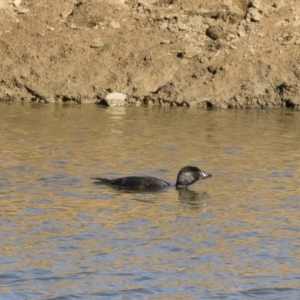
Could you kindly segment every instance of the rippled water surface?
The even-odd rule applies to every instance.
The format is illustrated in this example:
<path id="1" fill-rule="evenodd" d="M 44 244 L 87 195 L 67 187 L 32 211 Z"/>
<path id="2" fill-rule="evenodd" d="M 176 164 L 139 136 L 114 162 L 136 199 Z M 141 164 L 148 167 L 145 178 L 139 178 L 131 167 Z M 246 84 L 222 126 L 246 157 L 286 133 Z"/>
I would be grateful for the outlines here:
<path id="1" fill-rule="evenodd" d="M 300 113 L 286 110 L 266 111 L 245 111 L 205 110 L 181 108 L 102 108 L 91 105 L 83 106 L 1 104 L 0 105 L 0 240 L 0 299 L 249 299 L 300 299 Z M 128 175 L 151 175 L 174 183 L 179 169 L 186 165 L 195 165 L 214 176 L 210 179 L 198 182 L 186 190 L 169 189 L 158 192 L 134 192 L 116 190 L 106 186 L 94 184 L 90 177 L 98 175 L 113 178 Z"/>

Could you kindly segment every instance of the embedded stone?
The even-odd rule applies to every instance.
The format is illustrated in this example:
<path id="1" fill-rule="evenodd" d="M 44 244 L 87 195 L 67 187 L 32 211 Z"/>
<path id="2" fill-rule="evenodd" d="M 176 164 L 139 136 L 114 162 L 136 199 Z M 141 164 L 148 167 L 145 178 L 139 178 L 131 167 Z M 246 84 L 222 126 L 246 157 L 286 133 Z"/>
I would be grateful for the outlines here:
<path id="1" fill-rule="evenodd" d="M 119 92 L 115 92 L 108 94 L 105 99 L 106 104 L 109 106 L 124 106 L 125 104 L 126 94 L 118 93 Z"/>
<path id="2" fill-rule="evenodd" d="M 96 38 L 91 42 L 90 47 L 93 48 L 99 48 L 104 46 L 104 44 L 100 38 Z"/>

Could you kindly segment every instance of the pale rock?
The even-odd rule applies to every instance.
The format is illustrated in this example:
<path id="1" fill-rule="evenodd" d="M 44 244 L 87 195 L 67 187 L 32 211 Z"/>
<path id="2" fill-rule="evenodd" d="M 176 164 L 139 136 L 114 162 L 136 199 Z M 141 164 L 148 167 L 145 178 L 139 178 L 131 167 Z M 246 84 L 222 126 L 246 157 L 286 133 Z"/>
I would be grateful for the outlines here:
<path id="1" fill-rule="evenodd" d="M 27 14 L 29 11 L 29 9 L 25 8 L 16 8 L 15 11 L 19 14 Z"/>
<path id="2" fill-rule="evenodd" d="M 296 39 L 294 42 L 295 45 L 300 45 L 300 39 Z"/>
<path id="3" fill-rule="evenodd" d="M 184 57 L 188 59 L 190 59 L 200 54 L 201 53 L 201 49 L 197 49 L 197 48 L 191 46 L 187 46 L 185 49 L 184 53 Z"/>
<path id="4" fill-rule="evenodd" d="M 14 6 L 17 7 L 21 4 L 22 0 L 14 0 L 13 3 Z"/>
<path id="5" fill-rule="evenodd" d="M 113 20 L 110 24 L 112 28 L 117 29 L 121 27 L 119 22 L 114 21 Z"/>
<path id="6" fill-rule="evenodd" d="M 247 35 L 245 27 L 241 25 L 241 27 L 240 25 L 237 31 L 238 35 L 238 36 L 242 38 L 246 36 Z"/>
<path id="7" fill-rule="evenodd" d="M 247 22 L 259 22 L 263 19 L 263 15 L 262 14 L 257 8 L 253 7 L 252 7 L 248 9 L 246 17 Z"/>
<path id="8" fill-rule="evenodd" d="M 99 48 L 104 46 L 104 44 L 100 38 L 96 38 L 91 42 L 90 47 L 93 48 Z"/>
<path id="9" fill-rule="evenodd" d="M 178 28 L 180 31 L 184 31 L 188 29 L 188 26 L 185 24 L 181 22 L 178 22 L 177 26 L 178 24 Z"/>
<path id="10" fill-rule="evenodd" d="M 71 14 L 72 16 L 72 14 L 74 10 L 75 9 L 71 8 L 70 9 L 65 11 L 60 14 L 63 19 L 65 19 L 69 17 Z"/>
<path id="11" fill-rule="evenodd" d="M 170 40 L 166 39 L 162 39 L 160 42 L 160 44 L 169 44 L 172 42 Z"/>
<path id="12" fill-rule="evenodd" d="M 106 96 L 105 101 L 108 106 L 124 106 L 125 104 L 126 94 L 119 93 L 117 92 L 112 92 L 114 93 L 110 93 Z"/>
<path id="13" fill-rule="evenodd" d="M 168 28 L 168 23 L 167 22 L 163 22 L 160 26 L 160 29 L 164 30 Z"/>
<path id="14" fill-rule="evenodd" d="M 261 1 L 259 0 L 253 0 L 248 3 L 248 7 L 253 7 L 257 9 L 261 9 Z"/>

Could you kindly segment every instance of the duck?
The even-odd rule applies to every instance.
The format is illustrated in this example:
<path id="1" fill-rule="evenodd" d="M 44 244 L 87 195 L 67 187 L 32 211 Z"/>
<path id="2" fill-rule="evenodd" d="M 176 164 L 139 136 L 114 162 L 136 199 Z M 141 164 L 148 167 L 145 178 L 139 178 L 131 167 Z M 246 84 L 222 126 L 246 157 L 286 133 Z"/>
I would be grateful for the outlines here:
<path id="1" fill-rule="evenodd" d="M 110 179 L 103 177 L 92 177 L 93 180 L 96 180 L 96 183 L 100 183 L 107 184 L 120 189 L 135 189 L 139 190 L 156 189 L 161 189 L 173 186 L 171 184 L 164 180 L 149 176 L 129 176 L 127 177 L 123 177 L 114 179 Z M 176 188 L 186 188 L 199 180 L 207 179 L 213 176 L 212 175 L 201 170 L 197 167 L 193 166 L 186 166 L 181 168 L 177 176 L 177 179 L 175 185 Z"/>

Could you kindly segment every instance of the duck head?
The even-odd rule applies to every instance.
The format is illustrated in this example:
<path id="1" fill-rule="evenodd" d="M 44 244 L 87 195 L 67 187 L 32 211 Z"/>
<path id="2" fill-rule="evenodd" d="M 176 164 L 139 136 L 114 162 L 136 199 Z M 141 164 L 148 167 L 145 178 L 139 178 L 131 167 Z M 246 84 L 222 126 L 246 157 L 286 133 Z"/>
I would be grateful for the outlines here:
<path id="1" fill-rule="evenodd" d="M 190 166 L 185 166 L 187 167 L 183 167 L 179 172 L 177 176 L 176 187 L 177 187 L 181 188 L 186 187 L 194 183 L 199 180 L 204 179 L 206 179 L 212 177 L 212 175 L 200 170 L 198 167 Z"/>

